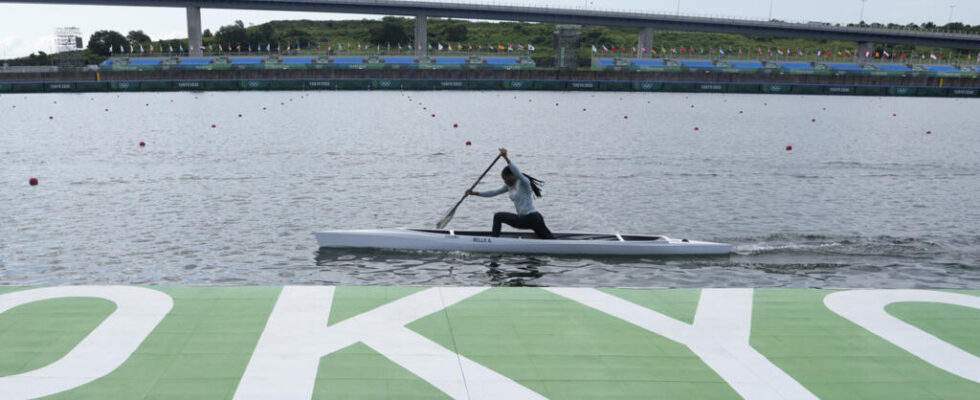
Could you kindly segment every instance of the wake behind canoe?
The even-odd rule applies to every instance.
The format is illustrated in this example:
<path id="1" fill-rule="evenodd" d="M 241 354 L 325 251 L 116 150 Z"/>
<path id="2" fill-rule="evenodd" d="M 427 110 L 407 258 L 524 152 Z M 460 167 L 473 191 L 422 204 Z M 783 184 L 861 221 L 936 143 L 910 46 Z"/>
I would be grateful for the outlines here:
<path id="1" fill-rule="evenodd" d="M 554 233 L 554 240 L 543 240 L 528 232 L 505 232 L 499 237 L 490 237 L 490 231 L 471 231 L 400 229 L 338 230 L 319 232 L 315 234 L 320 248 L 361 248 L 492 253 L 577 255 L 639 256 L 652 255 L 728 255 L 733 247 L 728 244 L 682 239 L 674 239 L 662 236 L 576 233 Z"/>

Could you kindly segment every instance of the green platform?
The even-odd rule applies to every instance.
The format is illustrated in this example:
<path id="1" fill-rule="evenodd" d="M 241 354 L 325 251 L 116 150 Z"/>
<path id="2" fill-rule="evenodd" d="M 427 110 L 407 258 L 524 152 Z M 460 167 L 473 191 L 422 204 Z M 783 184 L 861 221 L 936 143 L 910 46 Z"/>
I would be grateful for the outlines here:
<path id="1" fill-rule="evenodd" d="M 733 399 L 742 398 L 901 399 L 977 399 L 980 392 L 980 356 L 980 291 L 866 291 L 707 289 L 655 290 L 531 288 L 315 287 L 64 287 L 42 288 L 0 287 L 0 398 L 18 398 L 18 393 L 41 393 L 77 373 L 86 379 L 49 392 L 54 399 L 212 399 L 237 398 L 398 399 L 492 398 L 611 399 Z M 102 376 L 84 363 L 56 368 L 112 324 L 123 332 L 98 346 L 96 361 L 108 363 L 106 355 L 124 352 L 121 363 Z M 115 347 L 128 339 L 145 337 L 129 353 Z M 138 321 L 154 320 L 146 334 L 139 334 Z M 916 355 L 919 344 L 929 351 Z"/>

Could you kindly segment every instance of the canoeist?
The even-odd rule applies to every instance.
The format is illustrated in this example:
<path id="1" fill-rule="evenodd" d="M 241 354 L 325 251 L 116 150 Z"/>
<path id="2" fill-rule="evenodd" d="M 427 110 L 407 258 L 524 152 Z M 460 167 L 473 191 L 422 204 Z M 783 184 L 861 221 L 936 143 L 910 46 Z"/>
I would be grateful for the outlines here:
<path id="1" fill-rule="evenodd" d="M 476 195 L 482 197 L 492 197 L 507 192 L 509 197 L 514 203 L 517 213 L 498 212 L 494 216 L 491 237 L 500 237 L 501 224 L 505 223 L 517 229 L 532 229 L 540 239 L 553 239 L 554 237 L 546 225 L 542 216 L 534 207 L 532 196 L 541 197 L 540 186 L 543 182 L 521 172 L 515 164 L 509 159 L 505 148 L 499 148 L 500 154 L 509 165 L 500 172 L 505 185 L 495 190 L 480 192 L 467 189 L 466 195 Z"/>

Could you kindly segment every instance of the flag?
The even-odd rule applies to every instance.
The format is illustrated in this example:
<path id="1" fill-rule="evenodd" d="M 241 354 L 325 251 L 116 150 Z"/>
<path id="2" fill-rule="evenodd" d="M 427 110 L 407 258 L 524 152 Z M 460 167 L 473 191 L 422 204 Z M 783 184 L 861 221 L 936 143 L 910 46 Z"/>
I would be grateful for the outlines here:
<path id="1" fill-rule="evenodd" d="M 930 57 L 931 59 L 936 60 L 938 59 L 935 53 L 936 52 L 930 52 Z"/>
<path id="2" fill-rule="evenodd" d="M 517 50 L 520 51 L 524 51 L 524 46 L 522 44 L 518 44 L 518 46 Z"/>
<path id="3" fill-rule="evenodd" d="M 113 47 L 111 44 L 109 47 L 110 54 L 112 54 L 114 51 Z"/>
<path id="4" fill-rule="evenodd" d="M 757 48 L 757 50 L 758 56 L 762 56 L 763 54 L 763 50 L 762 52 L 761 48 Z"/>
<path id="5" fill-rule="evenodd" d="M 248 45 L 247 51 L 248 49 L 249 54 L 252 50 L 252 47 L 250 42 Z"/>
<path id="6" fill-rule="evenodd" d="M 413 46 L 410 42 L 408 45 L 407 43 L 407 49 L 411 51 L 412 49 L 413 51 Z"/>
<path id="7" fill-rule="evenodd" d="M 508 44 L 507 47 L 507 51 L 514 51 L 514 48 L 512 44 Z"/>
<path id="8" fill-rule="evenodd" d="M 443 45 L 440 43 L 439 42 L 437 47 L 439 51 L 442 51 L 443 49 Z"/>
<path id="9" fill-rule="evenodd" d="M 468 44 L 467 49 L 467 51 L 472 52 L 473 50 L 473 48 L 471 44 Z"/>
<path id="10" fill-rule="evenodd" d="M 608 48 L 604 45 L 602 45 L 602 51 L 603 53 L 607 53 L 608 52 Z"/>
<path id="11" fill-rule="evenodd" d="M 152 53 L 154 50 L 154 46 L 151 42 L 149 49 L 150 52 Z"/>
<path id="12" fill-rule="evenodd" d="M 450 42 L 447 46 L 448 50 L 449 51 L 453 51 L 453 48 Z"/>
<path id="13" fill-rule="evenodd" d="M 871 54 L 871 53 L 868 49 L 865 53 L 865 58 L 870 58 Z"/>
<path id="14" fill-rule="evenodd" d="M 291 51 L 292 47 L 291 48 L 291 43 L 287 43 L 287 52 Z"/>
<path id="15" fill-rule="evenodd" d="M 529 43 L 527 47 L 528 50 L 533 52 L 534 50 L 535 52 L 535 47 L 531 44 Z"/>
<path id="16" fill-rule="evenodd" d="M 891 58 L 891 55 L 886 51 L 888 50 L 883 50 L 883 52 L 882 53 L 885 58 Z"/>
<path id="17" fill-rule="evenodd" d="M 725 50 L 723 48 L 719 48 L 719 52 L 721 55 L 725 55 Z"/>
<path id="18" fill-rule="evenodd" d="M 277 52 L 281 52 L 281 42 L 277 42 Z"/>
<path id="19" fill-rule="evenodd" d="M 182 43 L 179 43 L 179 52 L 182 53 L 184 52 L 184 50 L 182 46 Z"/>
<path id="20" fill-rule="evenodd" d="M 502 44 L 498 44 L 497 48 L 498 48 L 499 51 L 503 51 L 506 50 L 505 46 Z"/>
<path id="21" fill-rule="evenodd" d="M 624 54 L 626 53 L 626 49 L 625 45 L 623 46 L 621 46 L 621 53 L 625 53 Z"/>
<path id="22" fill-rule="evenodd" d="M 144 53 L 144 49 L 142 45 L 142 44 L 139 45 L 140 53 Z"/>
<path id="23" fill-rule="evenodd" d="M 643 54 L 647 54 L 647 50 L 645 46 L 641 46 L 640 52 Z"/>
<path id="24" fill-rule="evenodd" d="M 202 50 L 202 51 L 206 49 L 204 45 L 202 44 L 200 45 L 199 46 L 200 50 Z M 142 46 L 141 48 L 141 53 L 142 51 Z"/>
<path id="25" fill-rule="evenodd" d="M 797 54 L 799 56 L 803 56 L 804 54 L 801 49 L 798 49 Z"/>
<path id="26" fill-rule="evenodd" d="M 433 48 L 434 47 L 430 44 L 427 44 L 428 48 L 428 50 L 432 50 Z"/>
<path id="27" fill-rule="evenodd" d="M 172 45 L 168 45 L 169 49 L 169 53 L 170 51 L 172 54 L 173 50 Z"/>
<path id="28" fill-rule="evenodd" d="M 677 50 L 674 48 L 672 48 L 670 49 L 671 53 L 676 54 L 677 54 Z"/>
<path id="29" fill-rule="evenodd" d="M 743 56 L 743 49 L 741 48 L 739 48 L 738 54 L 739 56 Z"/>
<path id="30" fill-rule="evenodd" d="M 650 50 L 651 54 L 658 54 L 656 49 L 655 48 L 651 48 Z"/>
<path id="31" fill-rule="evenodd" d="M 133 53 L 134 53 L 134 48 L 132 44 L 130 44 L 130 51 L 128 52 Z"/>
<path id="32" fill-rule="evenodd" d="M 342 43 L 338 43 L 338 52 L 343 52 L 344 50 Z"/>
<path id="33" fill-rule="evenodd" d="M 667 52 L 666 48 L 663 45 L 661 48 L 661 52 L 662 54 L 666 54 Z"/>
<path id="34" fill-rule="evenodd" d="M 818 57 L 820 57 L 822 54 L 822 50 L 817 50 L 816 55 Z"/>
<path id="35" fill-rule="evenodd" d="M 636 49 L 635 47 L 631 47 L 631 54 L 635 54 L 636 53 Z"/>
<path id="36" fill-rule="evenodd" d="M 781 49 L 777 49 L 777 53 L 780 55 L 784 55 L 784 53 Z"/>
<path id="37" fill-rule="evenodd" d="M 680 51 L 680 53 L 685 54 L 686 54 L 687 51 L 686 48 L 687 47 L 681 46 Z"/>

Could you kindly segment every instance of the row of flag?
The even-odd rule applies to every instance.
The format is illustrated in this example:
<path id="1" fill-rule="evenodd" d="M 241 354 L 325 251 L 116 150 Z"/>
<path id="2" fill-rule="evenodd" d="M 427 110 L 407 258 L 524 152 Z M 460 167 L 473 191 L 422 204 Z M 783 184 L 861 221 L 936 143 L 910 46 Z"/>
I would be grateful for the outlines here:
<path id="1" fill-rule="evenodd" d="M 928 53 L 908 52 L 903 51 L 894 53 L 886 50 L 877 50 L 873 51 L 867 50 L 863 52 L 857 49 L 853 51 L 847 50 L 839 50 L 835 51 L 819 49 L 813 52 L 797 49 L 794 53 L 793 49 L 768 48 L 766 52 L 760 47 L 754 52 L 748 50 L 718 47 L 719 48 L 709 47 L 706 53 L 704 48 L 697 49 L 693 46 L 687 47 L 683 46 L 667 48 L 663 46 L 659 49 L 653 48 L 649 49 L 632 47 L 611 45 L 611 47 L 592 45 L 592 53 L 653 54 L 709 54 L 748 56 L 756 55 L 761 56 L 767 54 L 771 57 L 775 56 L 802 57 L 812 54 L 818 57 L 829 57 L 850 58 L 854 57 L 896 59 L 926 59 L 939 60 L 956 58 L 954 54 L 946 54 L 941 51 L 937 54 L 934 50 Z M 980 63 L 980 53 L 976 53 L 976 59 Z M 970 59 L 972 55 L 968 53 L 965 58 Z"/>
<path id="2" fill-rule="evenodd" d="M 454 48 L 453 44 L 447 44 L 437 43 L 435 47 L 428 43 L 428 50 L 450 51 L 535 51 L 535 47 L 531 43 L 526 46 L 522 44 L 497 44 L 479 45 L 475 48 L 470 44 L 464 46 L 458 42 Z M 263 46 L 259 43 L 253 48 L 251 43 L 247 44 L 244 49 L 240 43 L 234 47 L 229 43 L 225 45 L 218 44 L 200 45 L 201 50 L 222 52 L 243 51 L 251 52 L 255 51 L 259 52 L 263 51 L 270 52 L 274 49 L 278 52 L 284 51 L 281 43 L 277 43 L 277 48 L 272 48 L 270 42 Z M 159 51 L 175 52 L 173 46 L 169 45 L 165 48 L 162 42 L 157 49 L 151 42 L 147 51 L 141 43 L 136 48 L 133 44 L 129 45 L 128 53 L 139 53 Z M 303 48 L 299 42 L 294 47 L 291 42 L 286 44 L 285 51 L 299 51 Z M 337 52 L 352 51 L 354 47 L 348 42 L 346 49 L 342 43 L 337 43 Z M 373 49 L 371 45 L 358 43 L 355 48 L 359 51 L 365 51 Z M 118 53 L 127 53 L 126 46 L 118 45 Z M 181 53 L 185 51 L 181 43 L 179 43 L 177 51 Z M 333 51 L 333 45 L 329 43 L 325 47 L 327 51 Z M 110 54 L 116 52 L 115 47 L 110 44 L 109 49 Z M 315 50 L 322 50 L 323 46 L 319 43 L 315 46 Z M 396 50 L 403 50 L 402 44 L 396 44 Z M 414 50 L 413 44 L 407 44 L 407 50 Z M 313 46 L 309 43 L 305 49 L 314 50 Z M 383 47 L 378 43 L 374 48 L 379 50 Z M 390 51 L 392 47 L 389 42 L 386 48 Z"/>

